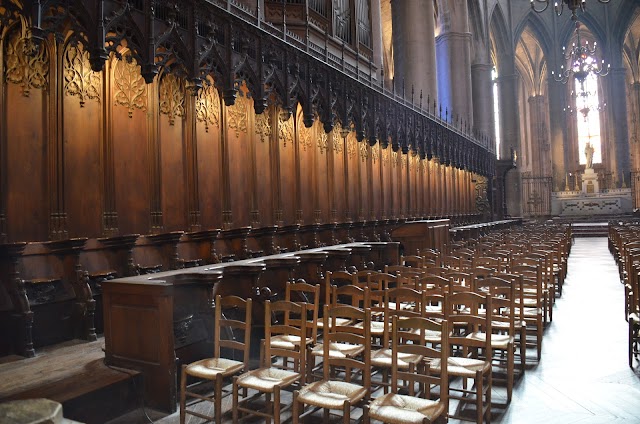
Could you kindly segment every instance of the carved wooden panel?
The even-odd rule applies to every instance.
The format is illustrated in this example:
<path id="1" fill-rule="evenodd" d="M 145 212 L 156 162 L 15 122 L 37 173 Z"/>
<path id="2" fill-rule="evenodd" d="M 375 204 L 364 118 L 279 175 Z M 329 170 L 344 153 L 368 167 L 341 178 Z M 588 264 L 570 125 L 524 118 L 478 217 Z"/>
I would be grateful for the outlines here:
<path id="1" fill-rule="evenodd" d="M 47 127 L 46 91 L 42 90 L 48 83 L 48 65 L 47 56 L 43 48 L 37 50 L 36 56 L 27 58 L 22 54 L 26 41 L 16 32 L 9 35 L 4 46 L 4 74 L 2 80 L 5 96 L 1 101 L 5 101 L 4 116 L 0 117 L 0 122 L 7 137 L 6 152 L 6 168 L 0 171 L 5 174 L 8 190 L 6 194 L 6 222 L 8 239 L 17 241 L 44 240 L 48 238 L 48 215 L 49 211 L 47 199 Z"/>
<path id="2" fill-rule="evenodd" d="M 320 218 L 321 222 L 330 222 L 330 203 L 330 197 L 329 180 L 334 178 L 334 175 L 329 173 L 329 164 L 328 160 L 331 155 L 329 148 L 330 139 L 328 134 L 323 131 L 320 123 L 313 123 L 316 128 L 316 151 L 317 173 L 316 183 L 317 203 L 321 214 Z"/>
<path id="3" fill-rule="evenodd" d="M 339 222 L 345 221 L 345 215 L 347 194 L 345 177 L 344 150 L 344 140 L 340 134 L 341 129 L 340 125 L 337 125 L 330 134 L 331 145 L 330 152 L 333 156 L 333 164 L 334 170 L 333 174 L 334 188 L 334 203 L 335 213 L 332 218 Z"/>
<path id="4" fill-rule="evenodd" d="M 160 163 L 161 205 L 163 220 L 163 227 L 164 231 L 184 230 L 187 226 L 187 183 L 185 165 L 184 133 L 183 124 L 184 108 L 185 97 L 183 84 L 178 77 L 169 74 L 160 79 L 159 90 L 159 147 Z"/>
<path id="5" fill-rule="evenodd" d="M 251 193 L 251 176 L 249 149 L 249 143 L 253 143 L 254 137 L 249 128 L 249 115 L 253 108 L 252 101 L 241 92 L 234 106 L 226 107 L 228 132 L 227 137 L 230 195 L 230 202 L 234 227 L 250 226 Z"/>
<path id="6" fill-rule="evenodd" d="M 272 174 L 272 146 L 275 142 L 273 127 L 275 107 L 270 107 L 260 115 L 255 115 L 255 130 L 257 137 L 253 140 L 255 151 L 255 162 L 257 203 L 257 208 L 263 226 L 271 225 L 275 225 L 274 210 L 274 193 L 277 181 Z"/>
<path id="7" fill-rule="evenodd" d="M 221 99 L 212 79 L 208 78 L 203 88 L 198 94 L 196 101 L 196 144 L 198 153 L 197 160 L 197 167 L 200 213 L 201 224 L 203 228 L 222 228 L 222 211 L 223 207 L 222 200 L 223 195 L 222 182 L 221 130 L 220 126 L 221 118 L 220 112 L 221 108 Z"/>
<path id="8" fill-rule="evenodd" d="M 88 53 L 80 43 L 76 46 L 69 44 L 66 48 L 63 55 L 64 81 L 62 102 L 64 111 L 62 122 L 64 161 L 64 193 L 69 237 L 97 237 L 103 234 L 101 219 L 103 207 L 103 178 L 101 152 L 103 140 L 102 112 L 104 104 L 101 100 L 103 74 L 91 71 Z"/>
<path id="9" fill-rule="evenodd" d="M 149 233 L 151 228 L 150 217 L 150 172 L 151 160 L 149 156 L 148 133 L 148 125 L 145 113 L 140 113 L 147 110 L 147 87 L 140 75 L 140 67 L 136 64 L 135 59 L 126 56 L 121 60 L 116 59 L 112 60 L 113 69 L 113 103 L 110 126 L 111 142 L 113 146 L 114 170 L 115 205 L 118 216 L 120 234 L 141 233 Z"/>
<path id="10" fill-rule="evenodd" d="M 278 142 L 277 146 L 279 155 L 280 189 L 282 220 L 285 225 L 294 224 L 296 217 L 296 196 L 297 184 L 295 172 L 295 147 L 293 143 L 294 137 L 293 116 L 286 120 L 282 118 L 282 113 L 278 113 Z"/>
<path id="11" fill-rule="evenodd" d="M 303 123 L 302 118 L 302 108 L 298 109 L 296 125 L 298 141 L 298 146 L 297 146 L 300 163 L 300 174 L 298 179 L 300 186 L 300 202 L 299 209 L 302 213 L 302 223 L 309 224 L 315 222 L 316 198 L 315 182 L 317 170 L 315 162 L 316 158 L 316 151 L 315 147 L 316 141 L 316 128 L 306 128 Z"/>

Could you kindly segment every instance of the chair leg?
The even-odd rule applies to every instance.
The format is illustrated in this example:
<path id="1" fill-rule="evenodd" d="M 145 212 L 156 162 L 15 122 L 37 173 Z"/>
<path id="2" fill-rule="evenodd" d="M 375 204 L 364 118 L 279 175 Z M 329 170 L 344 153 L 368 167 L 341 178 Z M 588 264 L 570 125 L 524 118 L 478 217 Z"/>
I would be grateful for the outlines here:
<path id="1" fill-rule="evenodd" d="M 187 377 L 186 370 L 186 365 L 182 365 L 181 375 L 180 396 L 180 424 L 185 424 L 185 417 L 186 411 L 185 413 L 186 403 L 186 381 Z"/>
<path id="2" fill-rule="evenodd" d="M 274 401 L 273 408 L 274 420 L 274 424 L 280 424 L 280 391 L 279 387 L 276 387 L 274 391 Z"/>
<path id="3" fill-rule="evenodd" d="M 237 377 L 234 377 L 233 381 L 232 396 L 232 411 L 233 423 L 236 424 L 238 421 L 238 390 L 239 390 L 237 382 Z"/>
<path id="4" fill-rule="evenodd" d="M 486 415 L 486 423 L 489 424 L 491 420 L 491 413 L 492 391 L 492 374 L 490 371 L 487 376 L 486 398 L 487 410 Z"/>
<path id="5" fill-rule="evenodd" d="M 300 419 L 299 405 L 298 400 L 299 392 L 300 391 L 296 390 L 293 392 L 292 403 L 292 424 L 298 424 Z M 304 406 L 303 404 L 302 412 L 304 412 Z"/>
<path id="6" fill-rule="evenodd" d="M 370 408 L 369 405 L 365 405 L 363 408 L 363 412 L 362 421 L 363 424 L 370 424 L 369 409 Z"/>
<path id="7" fill-rule="evenodd" d="M 343 424 L 350 424 L 350 403 L 348 402 L 344 402 L 343 407 Z"/>
<path id="8" fill-rule="evenodd" d="M 509 346 L 509 349 L 507 357 L 507 401 L 508 405 L 511 401 L 514 381 L 514 356 L 515 354 L 513 346 Z"/>
<path id="9" fill-rule="evenodd" d="M 214 398 L 214 405 L 215 411 L 214 409 L 215 424 L 221 424 L 222 420 L 222 393 L 223 377 L 219 373 L 216 377 L 215 385 Z"/>
<path id="10" fill-rule="evenodd" d="M 476 388 L 476 398 L 477 420 L 477 424 L 482 424 L 483 420 L 484 411 L 483 404 L 483 376 L 480 372 L 476 372 L 475 382 Z"/>

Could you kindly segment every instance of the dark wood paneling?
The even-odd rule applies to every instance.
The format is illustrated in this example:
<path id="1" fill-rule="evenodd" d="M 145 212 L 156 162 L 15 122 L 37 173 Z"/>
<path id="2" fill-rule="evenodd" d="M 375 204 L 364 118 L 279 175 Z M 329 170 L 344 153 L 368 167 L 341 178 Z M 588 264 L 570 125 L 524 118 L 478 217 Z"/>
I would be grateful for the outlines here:
<path id="1" fill-rule="evenodd" d="M 86 99 L 82 104 L 78 96 L 72 96 L 67 93 L 63 98 L 64 187 L 65 205 L 68 218 L 67 223 L 70 237 L 99 237 L 102 232 L 101 218 L 103 201 L 102 196 L 102 179 L 101 144 L 102 120 L 100 119 L 103 105 L 101 99 Z M 96 74 L 100 80 L 102 75 Z"/>
<path id="2" fill-rule="evenodd" d="M 222 188 L 222 165 L 220 138 L 221 109 L 220 99 L 217 89 L 212 85 L 207 85 L 199 93 L 196 104 L 197 167 L 200 211 L 201 215 L 201 224 L 203 228 L 222 228 L 222 199 L 223 193 Z"/>
<path id="3" fill-rule="evenodd" d="M 7 198 L 7 217 L 8 237 L 10 241 L 31 241 L 48 239 L 48 215 L 49 209 L 47 201 L 47 163 L 46 158 L 47 150 L 45 129 L 47 120 L 46 93 L 40 90 L 31 90 L 29 97 L 25 97 L 21 86 L 9 83 L 5 87 L 7 105 L 5 122 L 7 126 L 8 139 L 7 152 L 7 181 L 10 188 Z"/>
<path id="4" fill-rule="evenodd" d="M 280 186 L 280 195 L 283 223 L 286 225 L 295 224 L 296 197 L 295 199 L 297 183 L 295 176 L 295 137 L 292 117 L 285 121 L 279 116 L 278 125 L 278 138 L 277 142 L 279 158 Z"/>
<path id="5" fill-rule="evenodd" d="M 168 231 L 187 229 L 186 214 L 186 184 L 183 148 L 183 118 L 176 118 L 172 126 L 167 116 L 161 114 L 160 121 L 160 148 L 161 166 L 160 170 L 161 180 L 162 206 L 164 229 Z"/>
<path id="6" fill-rule="evenodd" d="M 253 108 L 250 100 L 240 96 L 236 101 L 235 105 L 227 108 L 227 140 L 230 187 L 230 200 L 234 227 L 250 226 L 249 212 L 251 208 L 251 197 L 252 193 L 249 143 L 253 143 L 253 135 L 249 123 L 249 114 Z"/>
<path id="7" fill-rule="evenodd" d="M 141 77 L 135 80 L 134 89 L 128 82 L 134 72 L 139 72 L 139 66 L 137 69 L 129 68 L 126 61 L 118 61 L 115 65 L 115 75 L 113 87 L 116 103 L 112 109 L 111 135 L 113 144 L 115 192 L 116 209 L 119 219 L 119 230 L 121 234 L 138 233 L 148 233 L 150 229 L 150 163 L 148 139 L 148 126 L 146 109 L 148 109 L 147 87 Z"/>

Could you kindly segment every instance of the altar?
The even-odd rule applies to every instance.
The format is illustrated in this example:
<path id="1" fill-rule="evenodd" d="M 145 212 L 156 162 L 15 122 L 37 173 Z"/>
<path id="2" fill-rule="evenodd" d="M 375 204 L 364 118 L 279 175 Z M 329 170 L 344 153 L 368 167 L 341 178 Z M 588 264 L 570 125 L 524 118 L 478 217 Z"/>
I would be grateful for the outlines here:
<path id="1" fill-rule="evenodd" d="M 599 186 L 598 177 L 592 168 L 587 168 L 582 176 L 582 185 L 581 190 L 568 190 L 552 193 L 552 214 L 555 216 L 578 216 L 611 215 L 627 214 L 632 212 L 632 202 L 631 189 L 627 188 L 617 188 L 600 190 Z"/>

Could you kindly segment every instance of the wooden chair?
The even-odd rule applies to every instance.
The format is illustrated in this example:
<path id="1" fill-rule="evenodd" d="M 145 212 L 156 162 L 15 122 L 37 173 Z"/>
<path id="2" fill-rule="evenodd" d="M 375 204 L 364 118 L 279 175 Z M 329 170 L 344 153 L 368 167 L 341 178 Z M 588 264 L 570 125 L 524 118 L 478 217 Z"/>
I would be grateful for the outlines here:
<path id="1" fill-rule="evenodd" d="M 222 410 L 221 403 L 223 395 L 223 382 L 232 376 L 248 369 L 250 348 L 252 313 L 252 299 L 245 300 L 235 296 L 222 297 L 218 295 L 215 300 L 215 307 L 214 320 L 215 324 L 214 345 L 214 357 L 201 360 L 182 366 L 181 375 L 180 398 L 180 423 L 184 424 L 186 414 L 213 421 L 217 424 L 221 424 Z M 214 417 L 208 416 L 192 410 L 188 410 L 187 407 L 203 401 L 208 401 L 214 403 Z M 214 381 L 214 392 L 212 396 L 205 396 L 192 390 L 210 381 Z M 221 356 L 221 349 L 241 352 L 242 360 L 229 359 Z M 189 377 L 200 380 L 192 385 L 187 386 L 187 381 Z M 190 405 L 186 404 L 187 397 L 200 399 Z M 223 315 L 223 309 L 228 313 L 231 309 L 234 317 Z"/>
<path id="2" fill-rule="evenodd" d="M 470 292 L 461 292 L 452 294 L 447 297 L 447 320 L 453 329 L 448 339 L 454 353 L 447 360 L 447 371 L 450 377 L 454 376 L 462 378 L 462 387 L 450 387 L 449 397 L 460 401 L 456 411 L 450 418 L 465 419 L 460 414 L 464 405 L 473 402 L 476 407 L 476 420 L 478 424 L 482 423 L 485 417 L 489 423 L 491 417 L 492 357 L 492 311 L 491 296 Z M 442 366 L 438 363 L 432 363 L 432 369 L 437 372 Z M 483 333 L 487 336 L 483 338 L 473 337 L 474 333 Z M 473 388 L 468 388 L 467 380 L 471 379 L 474 383 Z M 486 314 L 479 314 L 479 309 L 486 309 Z"/>
<path id="3" fill-rule="evenodd" d="M 392 324 L 392 317 L 397 317 L 401 319 L 406 319 L 410 317 L 420 317 L 424 316 L 426 312 L 425 297 L 425 292 L 403 287 L 396 287 L 384 291 L 384 304 L 383 331 L 381 347 L 371 351 L 371 364 L 376 370 L 380 372 L 381 380 L 377 383 L 384 388 L 384 393 L 387 393 L 390 386 L 389 377 L 391 369 L 391 362 L 390 335 Z M 405 358 L 403 364 L 409 364 L 414 360 L 419 363 L 420 358 Z"/>
<path id="4" fill-rule="evenodd" d="M 363 310 L 346 305 L 332 308 L 325 304 L 323 318 L 325 322 L 325 327 L 330 329 L 324 334 L 323 347 L 323 379 L 306 385 L 293 393 L 293 423 L 297 424 L 300 419 L 312 414 L 320 409 L 324 411 L 325 422 L 329 417 L 330 411 L 342 411 L 343 422 L 350 423 L 352 408 L 366 405 L 370 397 L 370 375 L 371 368 L 370 335 L 369 331 L 371 318 L 369 310 Z M 341 354 L 341 350 L 333 349 L 337 345 L 350 345 L 362 350 L 360 355 L 348 356 Z M 354 321 L 361 321 L 365 324 L 360 329 L 353 326 L 342 327 L 337 324 L 338 318 Z M 309 411 L 305 411 L 305 405 L 314 406 Z M 332 324 L 328 324 L 330 320 L 334 320 Z M 354 370 L 360 371 L 354 374 Z"/>
<path id="5" fill-rule="evenodd" d="M 356 284 L 356 275 L 345 271 L 328 271 L 325 276 L 325 280 L 324 291 L 325 296 L 324 300 L 325 304 L 329 304 L 331 300 L 331 286 L 338 286 L 352 284 Z"/>
<path id="6" fill-rule="evenodd" d="M 423 268 L 424 266 L 424 257 L 416 255 L 406 255 L 408 256 L 401 255 L 400 260 L 400 264 L 406 266 L 419 268 Z"/>
<path id="7" fill-rule="evenodd" d="M 265 333 L 263 361 L 260 368 L 249 371 L 234 377 L 233 386 L 233 422 L 237 424 L 240 413 L 263 417 L 270 423 L 272 418 L 275 424 L 280 424 L 282 411 L 291 405 L 283 407 L 281 403 L 281 391 L 286 388 L 303 383 L 306 369 L 306 349 L 284 349 L 272 346 L 271 338 L 282 335 L 289 337 L 297 337 L 301 340 L 307 336 L 306 323 L 303 319 L 301 327 L 295 327 L 281 323 L 272 323 L 272 314 L 278 316 L 288 313 L 306 317 L 306 303 L 297 303 L 283 300 L 272 302 L 268 300 L 265 303 Z M 294 370 L 287 370 L 274 366 L 274 358 L 279 358 L 283 361 L 291 360 L 298 367 Z M 260 410 L 255 409 L 253 402 L 264 395 L 264 409 Z M 243 393 L 243 398 L 239 399 L 241 388 Z M 255 393 L 250 394 L 249 389 Z"/>
<path id="8" fill-rule="evenodd" d="M 494 375 L 493 381 L 496 382 L 496 369 L 501 370 L 504 375 L 507 389 L 507 403 L 511 403 L 515 372 L 514 368 L 515 360 L 516 335 L 515 318 L 518 313 L 515 308 L 516 286 L 512 281 L 495 277 L 489 277 L 480 280 L 476 280 L 474 290 L 479 293 L 489 294 L 492 298 L 492 328 L 493 332 L 491 336 L 493 369 Z M 483 333 L 477 332 L 471 336 L 482 341 L 487 335 Z M 523 353 L 522 344 L 520 352 L 522 356 Z"/>
<path id="9" fill-rule="evenodd" d="M 449 346 L 447 321 L 438 322 L 424 318 L 416 317 L 400 320 L 399 317 L 393 317 L 392 326 L 391 369 L 392 369 L 391 392 L 375 399 L 364 409 L 363 422 L 368 424 L 372 418 L 384 423 L 401 424 L 447 422 L 449 403 L 449 383 L 447 366 L 435 373 L 431 371 L 431 362 L 446 363 L 448 359 Z M 424 343 L 424 337 L 427 332 L 442 334 L 440 349 L 435 349 Z M 409 389 L 408 394 L 401 394 L 397 382 L 401 380 L 406 381 Z M 432 388 L 439 387 L 439 397 L 436 401 L 432 399 Z M 405 358 L 414 358 L 419 356 L 423 361 L 413 362 L 407 362 Z M 415 385 L 422 389 L 416 392 Z"/>
<path id="10" fill-rule="evenodd" d="M 518 275 L 522 276 L 522 295 L 516 300 L 518 304 L 516 306 L 520 315 L 526 324 L 527 347 L 532 346 L 536 348 L 538 362 L 541 358 L 542 343 L 544 330 L 544 311 L 546 306 L 543 296 L 543 285 L 541 267 L 529 265 L 513 265 L 511 269 L 512 273 Z M 530 343 L 528 335 L 532 335 L 532 340 Z"/>

